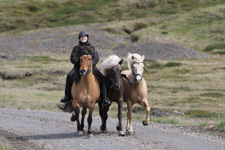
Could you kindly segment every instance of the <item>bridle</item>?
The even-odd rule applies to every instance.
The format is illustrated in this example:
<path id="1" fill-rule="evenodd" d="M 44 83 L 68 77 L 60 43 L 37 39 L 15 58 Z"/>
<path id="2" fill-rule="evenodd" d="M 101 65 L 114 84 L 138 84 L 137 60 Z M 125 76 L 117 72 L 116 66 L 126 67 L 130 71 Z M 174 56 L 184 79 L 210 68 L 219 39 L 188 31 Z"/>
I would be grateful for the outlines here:
<path id="1" fill-rule="evenodd" d="M 121 74 L 122 77 L 128 80 L 128 83 L 132 85 L 135 84 L 139 84 L 139 81 L 138 83 L 136 77 L 139 76 L 140 76 L 142 81 L 143 76 L 142 75 L 137 73 L 136 75 L 132 69 L 132 71 L 134 77 L 134 81 L 132 82 L 131 83 L 125 74 Z M 132 64 L 137 64 L 140 65 L 138 64 L 143 63 L 143 61 L 141 62 L 137 62 L 139 61 L 135 62 Z M 143 67 L 146 72 L 148 71 L 144 68 L 146 67 Z"/>
<path id="2" fill-rule="evenodd" d="M 91 66 L 93 65 L 90 65 L 87 70 L 86 74 L 88 74 L 94 70 L 92 69 L 91 71 Z"/>

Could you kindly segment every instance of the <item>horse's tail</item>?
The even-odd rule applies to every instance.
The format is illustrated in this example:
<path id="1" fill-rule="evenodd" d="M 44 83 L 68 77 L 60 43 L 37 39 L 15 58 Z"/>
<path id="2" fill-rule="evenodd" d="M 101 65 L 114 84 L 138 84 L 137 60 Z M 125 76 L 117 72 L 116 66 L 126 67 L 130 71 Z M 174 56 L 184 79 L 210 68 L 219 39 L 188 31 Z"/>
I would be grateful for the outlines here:
<path id="1" fill-rule="evenodd" d="M 61 110 L 65 112 L 69 112 L 69 113 L 73 112 L 74 108 L 73 110 L 72 102 L 70 101 L 66 102 L 67 103 L 60 105 L 61 104 L 57 104 L 57 107 Z"/>

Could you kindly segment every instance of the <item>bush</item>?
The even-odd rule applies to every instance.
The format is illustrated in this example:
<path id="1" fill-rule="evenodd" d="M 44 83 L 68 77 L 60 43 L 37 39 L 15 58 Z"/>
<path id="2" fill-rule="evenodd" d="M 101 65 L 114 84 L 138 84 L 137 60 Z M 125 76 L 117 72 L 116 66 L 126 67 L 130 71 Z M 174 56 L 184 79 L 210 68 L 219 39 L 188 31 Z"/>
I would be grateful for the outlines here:
<path id="1" fill-rule="evenodd" d="M 27 5 L 27 8 L 30 9 L 28 10 L 32 12 L 36 12 L 40 9 L 36 6 L 32 5 Z"/>
<path id="2" fill-rule="evenodd" d="M 181 63 L 173 62 L 167 62 L 169 63 L 165 64 L 165 67 L 172 67 L 181 66 L 182 64 Z"/>
<path id="3" fill-rule="evenodd" d="M 225 55 L 225 50 L 223 51 L 217 51 L 212 54 L 216 54 Z"/>
<path id="4" fill-rule="evenodd" d="M 217 44 L 213 44 L 208 46 L 203 50 L 206 51 L 211 51 L 215 49 L 225 49 L 225 44 L 223 43 L 219 43 Z"/>
<path id="5" fill-rule="evenodd" d="M 219 131 L 224 132 L 225 132 L 225 122 L 220 122 L 222 123 L 219 123 L 216 125 Z"/>
<path id="6" fill-rule="evenodd" d="M 139 30 L 143 28 L 146 28 L 148 26 L 144 23 L 135 23 L 134 26 L 134 30 Z"/>
<path id="7" fill-rule="evenodd" d="M 138 41 L 139 37 L 138 35 L 131 35 L 131 40 L 133 43 Z"/>

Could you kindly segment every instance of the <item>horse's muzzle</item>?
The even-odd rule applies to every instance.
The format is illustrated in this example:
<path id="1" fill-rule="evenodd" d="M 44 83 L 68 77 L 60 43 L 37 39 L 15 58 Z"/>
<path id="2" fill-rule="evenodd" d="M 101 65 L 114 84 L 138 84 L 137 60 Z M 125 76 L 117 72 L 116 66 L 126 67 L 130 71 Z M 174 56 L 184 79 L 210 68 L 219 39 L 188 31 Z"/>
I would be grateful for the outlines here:
<path id="1" fill-rule="evenodd" d="M 87 70 L 85 69 L 80 69 L 79 72 L 81 76 L 83 76 L 87 74 Z"/>
<path id="2" fill-rule="evenodd" d="M 142 80 L 142 76 L 139 74 L 137 74 L 135 78 L 136 84 L 140 84 Z"/>

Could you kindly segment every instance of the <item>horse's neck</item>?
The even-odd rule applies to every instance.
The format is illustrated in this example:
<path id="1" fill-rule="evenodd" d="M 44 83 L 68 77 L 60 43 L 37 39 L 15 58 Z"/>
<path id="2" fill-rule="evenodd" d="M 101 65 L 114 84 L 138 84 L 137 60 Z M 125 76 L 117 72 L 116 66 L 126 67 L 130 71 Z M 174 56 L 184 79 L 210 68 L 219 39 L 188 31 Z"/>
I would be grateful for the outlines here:
<path id="1" fill-rule="evenodd" d="M 88 85 L 93 82 L 94 82 L 95 77 L 92 73 L 91 71 L 90 73 L 89 73 L 86 75 L 81 77 L 81 82 L 84 84 Z"/>

